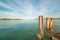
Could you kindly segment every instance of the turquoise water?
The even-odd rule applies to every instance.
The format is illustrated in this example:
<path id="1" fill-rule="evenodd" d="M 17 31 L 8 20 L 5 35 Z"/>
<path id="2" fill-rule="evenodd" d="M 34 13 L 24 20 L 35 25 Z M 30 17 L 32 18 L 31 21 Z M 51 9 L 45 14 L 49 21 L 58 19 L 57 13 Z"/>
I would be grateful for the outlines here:
<path id="1" fill-rule="evenodd" d="M 36 40 L 36 35 L 38 32 L 38 20 L 0 20 L 0 40 Z M 60 27 L 59 28 L 60 24 L 60 20 L 55 20 L 53 28 L 55 31 L 56 32 L 60 32 L 60 29 L 59 31 Z M 44 20 L 44 30 L 46 26 L 45 24 L 46 24 Z M 44 39 L 45 40 L 46 36 Z"/>
<path id="2" fill-rule="evenodd" d="M 37 34 L 38 30 L 38 21 L 36 20 L 0 20 L 0 40 L 35 40 L 35 34 Z"/>
<path id="3" fill-rule="evenodd" d="M 60 33 L 60 20 L 55 20 L 54 23 L 53 28 L 54 32 L 58 33 L 59 31 Z"/>

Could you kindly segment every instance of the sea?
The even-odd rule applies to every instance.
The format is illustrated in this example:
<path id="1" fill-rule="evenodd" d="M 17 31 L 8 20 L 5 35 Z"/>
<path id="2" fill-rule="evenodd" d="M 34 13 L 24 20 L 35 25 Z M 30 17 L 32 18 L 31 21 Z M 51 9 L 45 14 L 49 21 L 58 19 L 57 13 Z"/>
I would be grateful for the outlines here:
<path id="1" fill-rule="evenodd" d="M 0 20 L 0 40 L 36 40 L 36 34 L 38 34 L 39 30 L 39 24 L 38 20 Z M 57 32 L 55 33 L 60 32 L 60 20 L 54 20 L 53 28 L 54 32 Z M 44 20 L 44 32 L 46 32 L 46 20 Z M 43 40 L 47 40 L 49 39 L 45 36 Z"/>

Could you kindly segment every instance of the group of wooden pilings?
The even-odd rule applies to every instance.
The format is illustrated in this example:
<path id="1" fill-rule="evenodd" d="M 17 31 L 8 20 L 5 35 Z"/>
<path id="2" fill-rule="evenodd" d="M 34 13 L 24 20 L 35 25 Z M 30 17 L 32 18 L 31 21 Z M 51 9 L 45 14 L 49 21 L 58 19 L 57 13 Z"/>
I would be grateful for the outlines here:
<path id="1" fill-rule="evenodd" d="M 46 18 L 46 30 L 49 30 L 47 31 L 52 30 L 53 25 L 54 21 L 54 19 L 52 18 Z"/>
<path id="2" fill-rule="evenodd" d="M 44 31 L 43 20 L 43 16 L 39 16 L 39 34 L 38 32 L 36 40 L 43 40 L 44 35 Z M 54 20 L 53 18 L 46 18 L 46 31 L 52 30 L 52 28 Z"/>

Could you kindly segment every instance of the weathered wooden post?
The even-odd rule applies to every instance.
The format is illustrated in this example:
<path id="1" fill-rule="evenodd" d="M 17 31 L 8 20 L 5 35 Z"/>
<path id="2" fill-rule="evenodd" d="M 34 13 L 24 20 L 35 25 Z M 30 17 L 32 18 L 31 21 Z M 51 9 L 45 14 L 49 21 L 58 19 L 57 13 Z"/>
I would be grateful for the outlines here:
<path id="1" fill-rule="evenodd" d="M 52 40 L 60 40 L 60 39 L 56 38 L 57 37 L 52 36 Z"/>
<path id="2" fill-rule="evenodd" d="M 60 40 L 60 32 L 58 33 L 56 33 L 52 34 L 52 40 Z"/>
<path id="3" fill-rule="evenodd" d="M 52 19 L 51 17 L 50 26 L 51 31 L 53 26 L 54 21 L 53 17 Z"/>
<path id="4" fill-rule="evenodd" d="M 52 30 L 53 22 L 54 22 L 53 18 L 46 18 L 46 29 L 48 37 L 52 40 Z"/>
<path id="5" fill-rule="evenodd" d="M 43 40 L 44 33 L 43 24 L 43 16 L 39 16 L 39 33 L 37 35 L 37 40 Z"/>
<path id="6" fill-rule="evenodd" d="M 43 16 L 39 16 L 39 34 L 41 34 L 43 38 L 43 33 L 44 35 L 43 31 L 44 33 L 43 22 Z"/>
<path id="7" fill-rule="evenodd" d="M 54 20 L 53 18 L 46 18 L 46 30 L 52 30 L 52 28 Z"/>
<path id="8" fill-rule="evenodd" d="M 46 18 L 46 30 L 48 31 L 50 28 L 50 24 L 51 18 Z"/>

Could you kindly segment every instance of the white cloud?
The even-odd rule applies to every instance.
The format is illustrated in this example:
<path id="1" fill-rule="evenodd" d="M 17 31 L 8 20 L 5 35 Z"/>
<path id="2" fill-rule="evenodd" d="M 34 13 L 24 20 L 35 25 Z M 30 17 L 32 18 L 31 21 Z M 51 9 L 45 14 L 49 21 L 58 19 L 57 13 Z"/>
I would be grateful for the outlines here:
<path id="1" fill-rule="evenodd" d="M 15 17 L 27 18 L 25 19 L 30 18 L 34 18 L 40 15 L 47 16 L 49 15 L 45 14 L 51 12 L 56 8 L 57 9 L 56 7 L 52 7 L 52 5 L 50 9 L 49 10 L 50 5 L 54 2 L 51 0 L 47 0 L 43 1 L 39 4 L 36 6 L 40 5 L 40 10 L 37 10 L 33 7 L 35 7 L 35 3 L 34 5 L 31 0 L 22 0 L 24 1 L 20 0 L 12 0 L 18 4 L 18 5 L 17 7 L 14 3 L 12 4 L 10 0 L 8 1 L 10 1 L 9 4 L 10 5 L 5 4 L 1 2 L 0 1 L 0 6 L 2 6 L 13 10 L 13 12 L 4 12 L 4 14 L 9 15 L 12 17 L 15 16 L 13 17 L 17 16 Z M 12 8 L 13 6 L 14 8 L 15 9 Z M 52 3 L 51 4 L 51 2 L 52 2 Z M 19 13 L 20 12 L 22 13 Z M 23 14 L 23 15 L 22 16 L 22 14 Z"/>
<path id="2" fill-rule="evenodd" d="M 17 12 L 17 13 L 21 11 L 20 10 L 25 13 L 25 15 L 29 16 L 33 16 L 33 9 L 31 1 L 25 0 L 27 1 L 21 2 L 23 0 L 15 0 L 13 1 L 17 3 L 22 7 L 24 7 L 22 9 L 20 8 L 17 9 L 17 7 L 14 9 L 10 7 L 11 5 L 10 6 L 5 4 L 1 2 L 0 5 L 2 6 L 13 10 L 13 12 Z M 8 14 L 8 13 L 7 12 L 7 14 Z M 11 13 L 10 12 L 10 14 L 11 14 Z M 19 13 L 19 14 L 20 14 L 21 13 Z M 24 15 L 24 14 L 23 13 L 23 15 Z"/>
<path id="3" fill-rule="evenodd" d="M 60 12 L 56 12 L 56 14 L 52 17 L 59 18 L 60 16 Z"/>
<path id="4" fill-rule="evenodd" d="M 39 12 L 38 11 L 39 15 L 46 16 L 46 12 L 47 14 L 48 9 L 44 7 L 41 7 L 40 11 Z"/>
<path id="5" fill-rule="evenodd" d="M 52 11 L 54 10 L 54 8 L 50 8 L 50 5 L 53 5 L 51 4 L 52 0 L 45 0 L 45 1 L 43 1 L 40 3 L 40 10 L 39 13 L 41 15 L 45 16 L 46 18 L 47 14 L 46 13 L 49 13 L 49 11 L 51 12 Z M 50 8 L 50 9 L 49 9 Z"/>
<path id="6" fill-rule="evenodd" d="M 45 7 L 41 7 L 40 11 L 39 12 L 40 15 L 45 15 L 47 13 L 48 9 Z"/>
<path id="7" fill-rule="evenodd" d="M 2 6 L 6 8 L 13 9 L 13 8 L 8 5 L 7 5 L 4 3 L 0 2 L 0 6 Z"/>
<path id="8" fill-rule="evenodd" d="M 2 17 L 13 18 L 20 18 L 19 14 L 18 14 L 14 12 L 4 12 L 0 11 L 0 15 L 3 14 Z"/>

